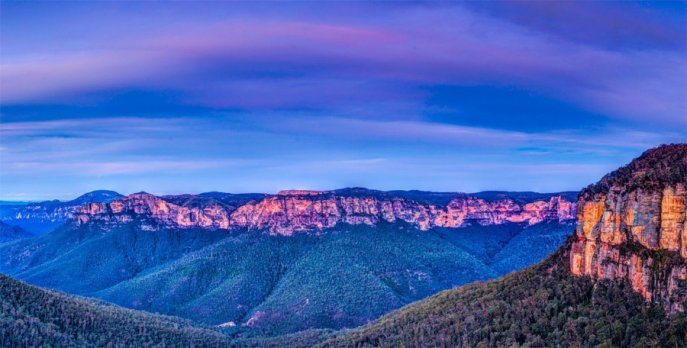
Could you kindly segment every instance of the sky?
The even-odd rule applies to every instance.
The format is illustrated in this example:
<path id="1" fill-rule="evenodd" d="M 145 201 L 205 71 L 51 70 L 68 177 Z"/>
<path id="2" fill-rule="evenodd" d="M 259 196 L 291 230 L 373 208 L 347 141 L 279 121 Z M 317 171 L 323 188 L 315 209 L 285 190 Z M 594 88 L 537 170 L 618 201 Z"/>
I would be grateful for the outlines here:
<path id="1" fill-rule="evenodd" d="M 130 1 L 0 2 L 0 200 L 70 199 L 94 189 L 112 189 L 124 194 L 143 191 L 159 194 L 198 193 L 207 191 L 272 193 L 284 189 L 329 189 L 358 186 L 384 190 L 399 189 L 472 192 L 490 190 L 555 192 L 580 189 L 658 144 L 687 142 L 687 2 L 639 1 L 400 2 L 174 2 Z"/>

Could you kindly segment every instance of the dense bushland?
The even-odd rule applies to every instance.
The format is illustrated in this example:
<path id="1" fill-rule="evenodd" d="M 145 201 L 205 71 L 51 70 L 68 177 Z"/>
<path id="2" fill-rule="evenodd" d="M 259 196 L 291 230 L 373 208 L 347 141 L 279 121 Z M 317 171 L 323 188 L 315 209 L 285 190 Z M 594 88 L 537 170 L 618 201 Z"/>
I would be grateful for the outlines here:
<path id="1" fill-rule="evenodd" d="M 595 194 L 608 192 L 611 186 L 622 187 L 625 192 L 631 192 L 638 189 L 647 191 L 660 190 L 668 186 L 673 186 L 679 183 L 685 184 L 685 177 L 687 177 L 687 144 L 663 145 L 646 151 L 639 157 L 628 164 L 604 176 L 600 181 L 585 188 L 580 194 L 582 198 L 589 199 Z"/>
<path id="2" fill-rule="evenodd" d="M 0 274 L 0 347 L 116 347 L 147 346 L 186 347 L 212 347 L 229 346 L 229 340 L 222 334 L 214 330 L 195 326 L 187 320 L 135 311 L 83 298 L 63 294 L 34 287 Z"/>
<path id="3" fill-rule="evenodd" d="M 539 261 L 556 248 L 572 230 L 572 225 L 564 223 L 513 224 L 421 231 L 406 223 L 381 223 L 376 226 L 342 224 L 319 233 L 300 233 L 293 236 L 271 236 L 262 231 L 186 230 L 162 229 L 152 232 L 138 227 L 153 221 L 142 220 L 112 226 L 105 224 L 66 225 L 42 236 L 0 246 L 0 271 L 35 285 L 102 299 L 126 307 L 182 317 L 211 325 L 234 323 L 245 335 L 278 335 L 313 328 L 350 328 L 365 324 L 390 311 L 443 290 L 478 280 L 490 279 Z M 177 199 L 196 199 L 181 196 Z"/>
<path id="4" fill-rule="evenodd" d="M 405 347 L 498 347 L 519 346 L 542 347 L 581 347 L 589 346 L 612 347 L 683 347 L 687 339 L 687 316 L 683 314 L 668 316 L 658 305 L 648 304 L 624 282 L 602 282 L 594 284 L 589 277 L 574 277 L 570 274 L 567 247 L 562 247 L 543 262 L 525 270 L 513 273 L 499 280 L 471 284 L 460 288 L 443 292 L 428 299 L 417 302 L 385 316 L 368 326 L 342 333 L 324 342 L 322 346 L 368 347 L 372 346 Z"/>

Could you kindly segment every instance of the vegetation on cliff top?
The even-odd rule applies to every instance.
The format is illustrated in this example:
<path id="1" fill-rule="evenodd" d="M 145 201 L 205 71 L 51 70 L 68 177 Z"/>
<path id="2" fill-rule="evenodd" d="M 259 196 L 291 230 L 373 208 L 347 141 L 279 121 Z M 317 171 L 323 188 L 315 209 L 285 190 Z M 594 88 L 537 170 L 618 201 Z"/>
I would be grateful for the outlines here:
<path id="1" fill-rule="evenodd" d="M 595 194 L 608 192 L 612 186 L 622 187 L 624 191 L 630 192 L 640 188 L 644 190 L 658 190 L 681 183 L 687 185 L 687 144 L 669 144 L 648 150 L 628 164 L 604 176 L 600 181 L 585 188 L 580 194 L 581 199 L 589 199 Z"/>

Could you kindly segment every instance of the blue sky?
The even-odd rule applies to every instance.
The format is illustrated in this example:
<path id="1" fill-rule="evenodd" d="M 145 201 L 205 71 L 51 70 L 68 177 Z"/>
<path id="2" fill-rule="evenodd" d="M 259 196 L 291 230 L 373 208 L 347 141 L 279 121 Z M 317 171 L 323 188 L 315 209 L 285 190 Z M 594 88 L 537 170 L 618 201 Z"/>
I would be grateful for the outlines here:
<path id="1" fill-rule="evenodd" d="M 521 190 L 548 191 L 577 190 L 657 144 L 687 141 L 687 26 L 685 2 L 467 2 L 463 3 L 367 2 L 50 2 L 1 2 L 0 23 L 0 200 L 68 199 L 93 189 L 112 189 L 126 194 L 142 190 L 159 194 L 210 192 L 271 192 L 291 188 L 322 189 L 359 186 L 381 189 L 418 189 L 440 191 Z"/>

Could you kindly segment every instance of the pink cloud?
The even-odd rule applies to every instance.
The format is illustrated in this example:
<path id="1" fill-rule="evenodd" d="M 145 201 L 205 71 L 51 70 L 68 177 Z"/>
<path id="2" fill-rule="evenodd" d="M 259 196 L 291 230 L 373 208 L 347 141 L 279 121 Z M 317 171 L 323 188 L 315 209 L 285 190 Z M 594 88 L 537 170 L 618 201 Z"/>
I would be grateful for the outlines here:
<path id="1" fill-rule="evenodd" d="M 642 120 L 648 117 L 678 124 L 687 112 L 684 95 L 676 95 L 675 91 L 685 90 L 686 60 L 679 52 L 619 52 L 561 41 L 519 26 L 457 8 L 430 8 L 395 14 L 393 20 L 381 23 L 331 23 L 297 20 L 272 20 L 267 22 L 248 18 L 186 28 L 182 34 L 177 32 L 142 38 L 122 38 L 128 45 L 114 45 L 102 51 L 55 56 L 47 53 L 41 58 L 29 57 L 2 63 L 0 75 L 1 103 L 8 104 L 62 97 L 92 91 L 120 88 L 157 88 L 180 90 L 185 97 L 182 102 L 213 107 L 246 108 L 321 107 L 325 105 L 341 105 L 350 108 L 352 103 L 370 103 L 409 100 L 421 105 L 423 96 L 414 89 L 418 84 L 487 84 L 516 85 L 540 90 L 555 97 L 578 103 L 587 108 L 617 117 Z M 677 72 L 672 78 L 669 71 Z"/>

